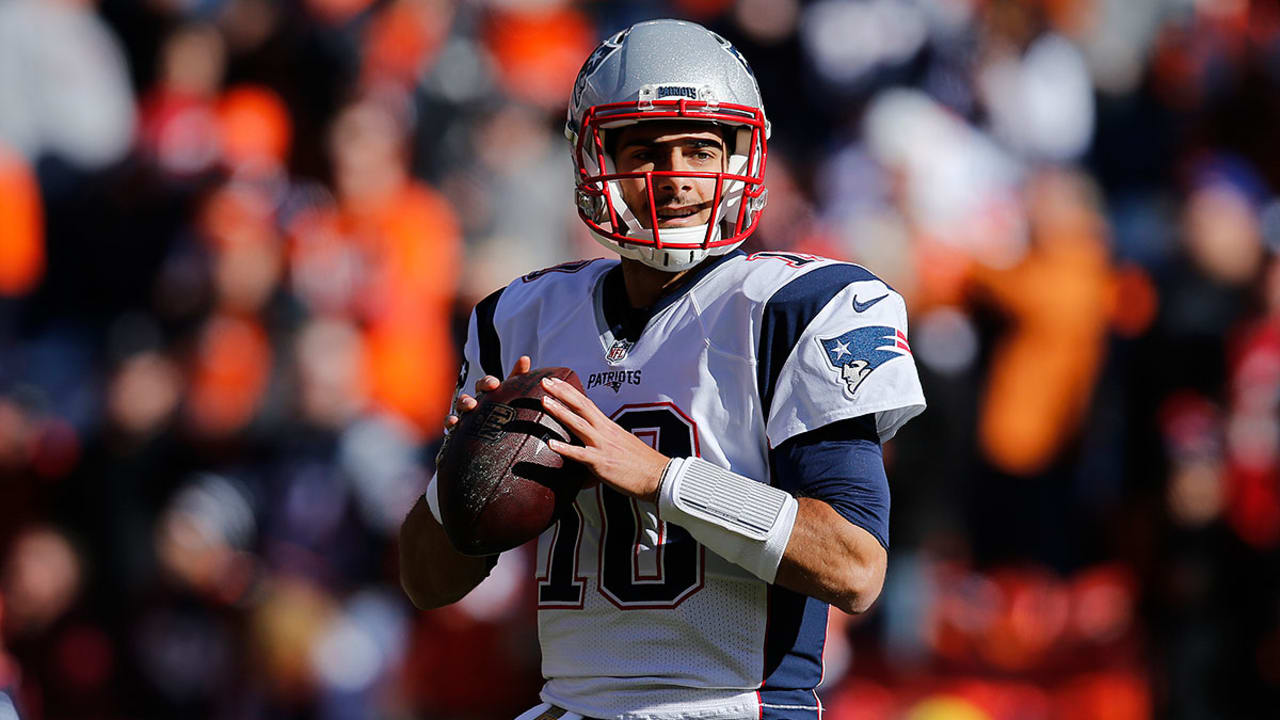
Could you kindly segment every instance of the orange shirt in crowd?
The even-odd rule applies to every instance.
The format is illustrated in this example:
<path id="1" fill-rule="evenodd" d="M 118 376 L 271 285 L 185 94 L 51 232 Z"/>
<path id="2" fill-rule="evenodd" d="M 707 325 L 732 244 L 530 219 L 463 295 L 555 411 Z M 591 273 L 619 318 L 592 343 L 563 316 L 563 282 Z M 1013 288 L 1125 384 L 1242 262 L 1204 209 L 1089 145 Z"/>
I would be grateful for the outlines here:
<path id="1" fill-rule="evenodd" d="M 1089 405 L 1111 321 L 1113 284 L 1104 226 L 1098 214 L 1080 197 L 1082 192 L 1070 178 L 1050 176 L 1033 185 L 1031 207 L 1035 241 L 1024 260 L 1009 269 L 993 269 L 975 264 L 971 277 L 979 291 L 1010 316 L 1010 327 L 993 354 L 979 426 L 979 438 L 983 451 L 994 465 L 1011 474 L 1032 475 L 1045 469 L 1077 430 Z"/>
<path id="2" fill-rule="evenodd" d="M 42 210 L 38 184 L 32 172 L 21 156 L 0 143 L 0 296 L 20 296 L 32 291 L 43 276 L 45 262 Z"/>
<path id="3" fill-rule="evenodd" d="M 314 226 L 325 229 L 298 234 L 291 260 L 292 264 L 333 263 L 355 269 L 350 279 L 349 295 L 328 310 L 348 314 L 364 329 L 367 381 L 374 402 L 410 420 L 427 437 L 438 434 L 451 401 L 458 366 L 451 331 L 452 308 L 462 259 L 458 224 L 450 206 L 439 194 L 420 183 L 410 182 L 378 203 L 322 211 Z"/>

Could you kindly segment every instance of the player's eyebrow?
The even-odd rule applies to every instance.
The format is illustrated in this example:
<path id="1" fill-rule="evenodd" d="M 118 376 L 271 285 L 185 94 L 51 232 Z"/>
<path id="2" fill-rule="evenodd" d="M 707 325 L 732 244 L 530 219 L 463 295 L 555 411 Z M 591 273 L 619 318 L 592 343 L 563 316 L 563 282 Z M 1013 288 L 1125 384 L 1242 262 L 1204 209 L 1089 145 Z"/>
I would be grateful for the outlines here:
<path id="1" fill-rule="evenodd" d="M 660 142 L 652 139 L 642 138 L 629 139 L 622 143 L 620 149 L 636 147 L 643 149 L 654 149 L 664 146 L 678 145 L 699 148 L 711 147 L 720 150 L 724 150 L 724 144 L 720 139 L 700 138 L 678 138 L 673 140 Z"/>

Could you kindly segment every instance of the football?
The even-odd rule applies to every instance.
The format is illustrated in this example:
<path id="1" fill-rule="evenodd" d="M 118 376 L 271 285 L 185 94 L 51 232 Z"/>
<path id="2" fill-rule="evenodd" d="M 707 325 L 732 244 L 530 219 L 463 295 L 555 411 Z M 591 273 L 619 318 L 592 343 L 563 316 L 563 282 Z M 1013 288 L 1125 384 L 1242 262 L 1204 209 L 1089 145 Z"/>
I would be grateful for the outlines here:
<path id="1" fill-rule="evenodd" d="M 445 531 L 456 551 L 471 556 L 487 556 L 513 548 L 539 535 L 555 521 L 558 512 L 570 503 L 590 476 L 586 468 L 557 454 L 546 444 L 549 439 L 577 442 L 567 428 L 543 410 L 541 399 L 546 393 L 541 384 L 543 377 L 558 377 L 582 391 L 581 383 L 571 368 L 549 366 L 507 379 L 496 389 L 481 397 L 475 410 L 465 414 L 447 437 L 438 456 L 437 477 L 440 509 Z"/>

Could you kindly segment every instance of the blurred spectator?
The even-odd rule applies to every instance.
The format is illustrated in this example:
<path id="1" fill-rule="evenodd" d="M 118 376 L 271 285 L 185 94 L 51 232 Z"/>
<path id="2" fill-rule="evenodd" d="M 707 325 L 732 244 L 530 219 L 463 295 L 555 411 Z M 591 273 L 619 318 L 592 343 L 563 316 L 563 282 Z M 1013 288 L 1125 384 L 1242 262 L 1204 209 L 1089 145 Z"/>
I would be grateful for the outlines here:
<path id="1" fill-rule="evenodd" d="M 595 243 L 577 241 L 584 231 L 572 208 L 572 187 L 560 180 L 571 175 L 572 169 L 562 134 L 552 129 L 534 108 L 510 102 L 487 114 L 478 124 L 470 141 L 469 161 L 445 179 L 446 188 L 459 212 L 469 245 L 468 272 L 458 286 L 464 305 L 470 305 L 532 268 L 547 267 L 576 256 L 579 248 L 590 256 L 598 255 Z"/>
<path id="2" fill-rule="evenodd" d="M 1220 413 L 1212 402 L 1189 392 L 1170 397 L 1162 409 L 1162 425 L 1170 466 L 1166 497 L 1172 522 L 1190 528 L 1202 528 L 1219 519 L 1227 503 L 1226 477 Z"/>
<path id="3" fill-rule="evenodd" d="M 1048 34 L 1033 41 L 1020 58 L 1015 55 L 1016 48 L 995 47 L 995 54 L 980 72 L 979 84 L 997 136 L 1028 158 L 1062 162 L 1076 160 L 1087 150 L 1092 139 L 1094 117 L 1093 92 L 1084 59 L 1072 44 L 1059 36 Z"/>
<path id="4" fill-rule="evenodd" d="M 194 175 L 209 169 L 217 162 L 220 149 L 215 101 L 223 80 L 226 59 L 224 41 L 216 28 L 206 25 L 191 25 L 179 28 L 165 38 L 160 54 L 158 78 L 141 105 L 141 144 L 143 149 L 166 172 L 180 177 Z"/>
<path id="5" fill-rule="evenodd" d="M 92 3 L 69 0 L 9 0 L 0 6 L 0 141 L 6 142 L 33 163 L 45 155 L 54 156 L 83 171 L 97 170 L 121 159 L 129 149 L 134 129 L 135 115 L 124 54 L 114 34 L 94 11 Z"/>
<path id="6" fill-rule="evenodd" d="M 370 401 L 369 374 L 364 362 L 362 340 L 359 332 L 351 323 L 340 320 L 319 319 L 306 325 L 299 334 L 296 352 L 299 380 L 299 413 L 304 420 L 317 426 L 338 429 L 346 426 L 367 409 Z"/>
<path id="7" fill-rule="evenodd" d="M 28 164 L 19 156 L 14 153 L 0 139 L 0 229 L 0 292 L 0 296 L 20 296 L 32 291 L 43 275 L 45 256 L 42 211 L 39 188 Z"/>
<path id="8" fill-rule="evenodd" d="M 1257 214 L 1264 190 L 1261 181 L 1247 163 L 1236 158 L 1226 157 L 1209 161 L 1196 170 L 1195 185 L 1186 203 L 1184 221 L 1185 229 L 1184 242 L 1192 261 L 1211 280 L 1219 284 L 1241 286 L 1257 278 L 1262 260 L 1263 251 Z"/>
<path id="9" fill-rule="evenodd" d="M 188 374 L 190 386 L 186 406 L 187 417 L 196 433 L 214 438 L 222 438 L 243 429 L 257 411 L 268 381 L 273 357 L 265 331 L 252 319 L 225 314 L 211 317 L 202 328 Z"/>
<path id="10" fill-rule="evenodd" d="M 107 416 L 111 424 L 131 438 L 147 438 L 160 430 L 175 410 L 181 397 L 182 379 L 174 363 L 162 354 L 152 351 L 141 351 L 124 359 L 107 385 Z"/>
<path id="11" fill-rule="evenodd" d="M 1200 502 L 1182 504 L 1199 510 L 1198 516 L 1217 516 L 1209 509 L 1220 509 L 1226 504 L 1230 523 L 1242 540 L 1259 549 L 1277 549 L 1280 545 L 1280 405 L 1276 404 L 1280 396 L 1280 265 L 1274 259 L 1269 262 L 1263 287 L 1264 312 L 1261 318 L 1241 329 L 1231 360 L 1231 373 L 1228 383 L 1229 411 L 1225 420 L 1225 456 L 1229 485 L 1222 487 L 1222 474 L 1202 483 L 1207 488 L 1196 497 Z"/>
<path id="12" fill-rule="evenodd" d="M 244 85 L 228 89 L 219 100 L 217 112 L 223 162 L 231 169 L 244 169 L 261 175 L 282 170 L 289 154 L 292 134 L 291 120 L 282 100 L 269 88 L 251 85 Z"/>
<path id="13" fill-rule="evenodd" d="M 864 133 L 870 153 L 890 174 L 891 195 L 922 246 L 938 244 L 956 250 L 987 266 L 1012 267 L 1026 252 L 1026 218 L 1017 196 L 1023 172 L 1020 161 L 920 91 L 895 89 L 877 95 L 866 112 Z M 928 273 L 945 273 L 955 268 L 932 268 L 922 262 L 918 270 L 926 287 L 936 282 Z M 830 198 L 836 202 L 853 202 L 857 200 Z M 866 238 L 863 242 L 871 244 L 875 238 Z"/>
<path id="14" fill-rule="evenodd" d="M 362 73 L 364 85 L 371 87 L 381 82 L 394 82 L 405 88 L 412 88 L 421 76 L 427 72 L 444 43 L 455 11 L 453 4 L 444 0 L 396 0 L 372 20 L 366 32 Z"/>
<path id="15" fill-rule="evenodd" d="M 867 86 L 868 80 L 876 71 L 906 64 L 924 45 L 928 37 L 927 21 L 923 10 L 917 4 L 890 0 L 871 0 L 867 2 L 848 2 L 841 0 L 823 0 L 806 7 L 799 25 L 800 37 L 817 77 L 836 92 L 849 93 Z"/>
<path id="16" fill-rule="evenodd" d="M 290 262 L 294 289 L 313 312 L 345 316 L 363 326 L 370 393 L 375 401 L 407 418 L 426 438 L 439 434 L 456 371 L 450 322 L 461 251 L 455 214 L 437 193 L 408 175 L 406 142 L 411 120 L 400 95 L 369 96 L 342 110 L 329 134 L 338 206 L 318 212 L 295 230 Z"/>
<path id="17" fill-rule="evenodd" d="M 51 528 L 43 527 L 24 531 L 14 539 L 4 565 L 2 586 L 6 600 L 4 634 L 10 637 L 22 637 L 40 633 L 46 629 L 66 611 L 75 599 L 81 585 L 81 571 L 79 559 L 70 544 L 62 534 Z"/>
<path id="18" fill-rule="evenodd" d="M 531 7 L 520 7 L 521 3 L 510 3 L 511 7 L 495 9 L 487 24 L 485 40 L 499 68 L 499 78 L 507 94 L 514 98 L 548 109 L 558 109 L 564 105 L 583 59 L 591 53 L 596 43 L 594 30 L 582 13 L 561 3 L 530 3 Z"/>
<path id="19" fill-rule="evenodd" d="M 194 590 L 222 602 L 230 603 L 239 600 L 248 589 L 254 569 L 253 560 L 248 554 L 257 532 L 254 510 L 245 491 L 230 480 L 210 474 L 195 477 L 176 494 L 158 523 L 156 537 L 156 554 L 165 570 Z"/>
<path id="20" fill-rule="evenodd" d="M 1051 171 L 1035 175 L 1028 184 L 1027 204 L 1032 244 L 1025 258 L 1006 271 L 974 266 L 974 289 L 1010 316 L 1010 328 L 991 367 L 979 433 L 983 449 L 993 464 L 1006 473 L 1031 476 L 1045 469 L 1078 430 L 1088 408 L 1102 356 L 1111 313 L 1108 294 L 1110 277 L 1106 231 L 1095 189 L 1079 174 Z"/>

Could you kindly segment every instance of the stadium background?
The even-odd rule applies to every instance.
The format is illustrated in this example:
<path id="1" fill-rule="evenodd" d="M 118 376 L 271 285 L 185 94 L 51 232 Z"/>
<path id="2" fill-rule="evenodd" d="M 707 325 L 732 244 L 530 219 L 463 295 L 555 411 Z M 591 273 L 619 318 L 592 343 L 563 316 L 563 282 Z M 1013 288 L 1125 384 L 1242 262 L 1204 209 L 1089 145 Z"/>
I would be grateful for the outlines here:
<path id="1" fill-rule="evenodd" d="M 774 128 L 768 164 L 769 207 L 752 248 L 819 253 L 866 263 L 906 296 L 912 312 L 912 342 L 931 407 L 887 448 L 894 498 L 889 582 L 871 615 L 832 620 L 823 697 L 831 720 L 1093 720 L 1258 718 L 1274 713 L 1280 693 L 1280 240 L 1280 8 L 1247 0 L 579 0 L 0 0 L 0 719 L 256 718 L 505 720 L 532 703 L 539 680 L 527 550 L 509 553 L 478 591 L 452 608 L 417 614 L 397 589 L 396 527 L 423 486 L 453 384 L 460 330 L 473 302 L 519 274 L 572 257 L 602 255 L 573 215 L 562 111 L 576 68 L 602 36 L 638 20 L 667 15 L 699 20 L 735 42 L 754 65 Z"/>

